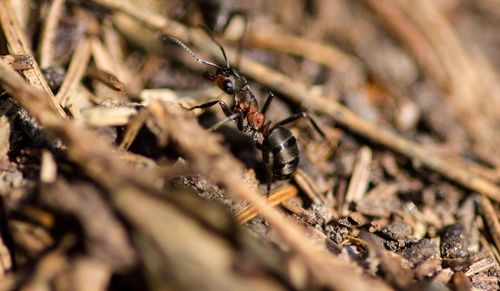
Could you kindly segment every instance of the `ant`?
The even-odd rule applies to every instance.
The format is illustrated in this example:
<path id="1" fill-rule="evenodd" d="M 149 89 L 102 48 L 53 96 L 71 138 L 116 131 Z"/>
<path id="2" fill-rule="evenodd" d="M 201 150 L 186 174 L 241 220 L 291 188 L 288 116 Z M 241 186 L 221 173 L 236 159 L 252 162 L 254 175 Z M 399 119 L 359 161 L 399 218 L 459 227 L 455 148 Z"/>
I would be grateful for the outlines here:
<path id="1" fill-rule="evenodd" d="M 222 66 L 202 59 L 195 55 L 186 45 L 176 38 L 168 37 L 169 40 L 175 43 L 191 54 L 196 61 L 205 65 L 215 68 L 215 72 L 206 72 L 202 74 L 204 78 L 215 83 L 222 91 L 234 98 L 234 105 L 231 110 L 223 100 L 215 100 L 186 109 L 191 110 L 208 108 L 219 104 L 226 117 L 209 129 L 213 130 L 230 121 L 236 121 L 238 129 L 242 132 L 253 134 L 253 140 L 256 146 L 261 152 L 267 171 L 267 193 L 270 193 L 273 179 L 284 180 L 291 178 L 296 171 L 299 161 L 299 151 L 296 139 L 292 132 L 284 126 L 301 118 L 307 117 L 313 126 L 324 139 L 325 135 L 314 120 L 305 112 L 296 113 L 272 125 L 270 120 L 266 122 L 265 114 L 275 96 L 271 91 L 260 111 L 257 99 L 250 89 L 249 85 L 245 77 L 240 75 L 238 71 L 230 67 L 224 48 L 213 37 L 209 35 L 222 52 L 226 64 Z M 262 142 L 258 141 L 261 134 L 263 138 Z M 244 119 L 247 121 L 245 126 Z"/>

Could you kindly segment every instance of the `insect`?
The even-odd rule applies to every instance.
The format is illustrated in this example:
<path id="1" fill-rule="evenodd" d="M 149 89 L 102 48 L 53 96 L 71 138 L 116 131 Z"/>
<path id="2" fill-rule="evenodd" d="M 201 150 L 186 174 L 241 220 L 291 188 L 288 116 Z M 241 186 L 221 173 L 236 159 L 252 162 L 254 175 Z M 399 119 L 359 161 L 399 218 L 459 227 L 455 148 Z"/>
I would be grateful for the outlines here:
<path id="1" fill-rule="evenodd" d="M 235 121 L 239 130 L 245 133 L 250 133 L 256 146 L 262 153 L 263 160 L 267 169 L 267 192 L 270 193 L 272 180 L 285 180 L 291 178 L 297 169 L 300 155 L 296 139 L 292 132 L 284 126 L 306 116 L 313 126 L 324 139 L 325 135 L 314 120 L 305 112 L 296 113 L 274 124 L 266 120 L 265 115 L 275 95 L 271 92 L 260 109 L 257 99 L 251 90 L 246 78 L 230 66 L 224 48 L 216 40 L 211 38 L 219 47 L 226 63 L 224 67 L 202 59 L 195 55 L 186 45 L 176 38 L 167 37 L 188 52 L 200 63 L 215 68 L 215 71 L 202 73 L 204 78 L 215 83 L 225 93 L 233 97 L 234 103 L 232 110 L 223 100 L 216 100 L 192 107 L 187 109 L 189 110 L 209 108 L 218 104 L 227 117 L 216 124 L 209 129 L 213 130 L 230 121 Z"/>

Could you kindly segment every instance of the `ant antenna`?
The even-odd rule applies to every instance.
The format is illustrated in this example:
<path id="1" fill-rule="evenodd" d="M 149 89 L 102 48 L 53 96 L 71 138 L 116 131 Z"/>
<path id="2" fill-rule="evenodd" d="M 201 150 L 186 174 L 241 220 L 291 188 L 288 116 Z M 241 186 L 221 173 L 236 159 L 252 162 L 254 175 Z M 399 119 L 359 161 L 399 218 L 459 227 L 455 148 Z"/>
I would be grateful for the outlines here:
<path id="1" fill-rule="evenodd" d="M 171 37 L 170 36 L 165 38 L 175 43 L 181 47 L 189 53 L 190 53 L 195 60 L 200 63 L 214 67 L 218 69 L 221 67 L 211 62 L 206 61 L 200 58 L 190 49 L 183 43 L 179 40 L 177 38 Z"/>
<path id="2" fill-rule="evenodd" d="M 199 27 L 203 29 L 204 31 L 210 38 L 220 49 L 223 55 L 224 59 L 226 63 L 226 67 L 230 69 L 230 65 L 225 51 L 223 47 L 215 38 L 211 32 L 210 29 L 203 25 L 199 25 Z"/>

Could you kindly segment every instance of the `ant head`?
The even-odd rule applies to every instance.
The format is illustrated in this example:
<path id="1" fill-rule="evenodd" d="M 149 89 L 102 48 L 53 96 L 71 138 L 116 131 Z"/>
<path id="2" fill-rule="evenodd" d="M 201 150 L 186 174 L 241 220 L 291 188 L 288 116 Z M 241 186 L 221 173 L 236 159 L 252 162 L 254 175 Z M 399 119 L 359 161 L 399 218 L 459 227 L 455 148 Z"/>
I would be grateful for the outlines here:
<path id="1" fill-rule="evenodd" d="M 241 76 L 234 70 L 230 68 L 225 67 L 221 68 L 217 68 L 214 72 L 207 72 L 202 75 L 204 78 L 215 83 L 219 88 L 227 94 L 232 95 L 243 88 L 246 84 L 245 78 Z"/>
<path id="2" fill-rule="evenodd" d="M 203 77 L 208 80 L 212 81 L 222 90 L 227 94 L 232 95 L 246 85 L 246 79 L 238 74 L 236 70 L 232 69 L 229 64 L 224 48 L 214 39 L 210 36 L 220 49 L 224 58 L 226 62 L 226 66 L 220 66 L 216 64 L 202 59 L 197 56 L 183 43 L 179 40 L 172 37 L 167 38 L 180 46 L 189 53 L 195 58 L 197 62 L 210 66 L 215 68 L 215 72 L 204 72 Z"/>

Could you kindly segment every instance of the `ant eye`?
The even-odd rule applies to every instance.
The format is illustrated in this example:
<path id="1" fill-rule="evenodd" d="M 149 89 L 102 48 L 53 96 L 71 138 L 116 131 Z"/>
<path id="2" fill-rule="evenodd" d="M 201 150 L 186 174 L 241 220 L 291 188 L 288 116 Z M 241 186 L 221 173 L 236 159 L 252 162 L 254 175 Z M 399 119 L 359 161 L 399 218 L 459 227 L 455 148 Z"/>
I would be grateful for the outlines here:
<path id="1" fill-rule="evenodd" d="M 233 83 L 229 80 L 225 80 L 222 85 L 223 85 L 222 87 L 223 91 L 227 93 L 228 94 L 234 94 L 234 88 Z"/>

